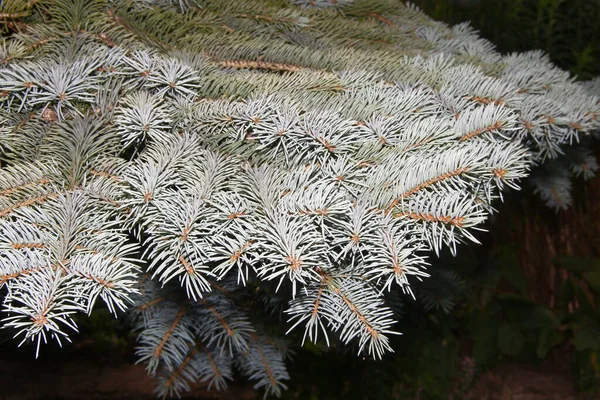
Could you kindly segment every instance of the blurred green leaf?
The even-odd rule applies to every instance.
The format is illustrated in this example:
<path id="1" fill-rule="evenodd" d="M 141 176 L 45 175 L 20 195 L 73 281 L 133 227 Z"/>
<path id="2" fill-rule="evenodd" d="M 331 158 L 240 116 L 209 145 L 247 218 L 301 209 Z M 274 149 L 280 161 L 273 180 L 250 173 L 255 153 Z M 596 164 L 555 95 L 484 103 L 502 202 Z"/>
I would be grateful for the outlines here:
<path id="1" fill-rule="evenodd" d="M 488 365 L 497 357 L 498 349 L 496 337 L 499 326 L 499 319 L 491 316 L 486 313 L 482 312 L 477 319 L 477 324 L 474 336 L 475 344 L 474 342 L 473 354 L 477 365 Z"/>
<path id="2" fill-rule="evenodd" d="M 600 270 L 596 270 L 596 271 L 587 272 L 581 275 L 583 276 L 583 277 L 590 285 L 595 291 L 600 292 Z"/>
<path id="3" fill-rule="evenodd" d="M 558 345 L 564 341 L 567 337 L 567 333 L 551 328 L 541 329 L 536 350 L 536 355 L 540 358 L 544 358 L 548 352 L 554 347 Z"/>
<path id="4" fill-rule="evenodd" d="M 507 246 L 503 246 L 498 255 L 498 261 L 502 268 L 502 275 L 521 295 L 525 295 L 527 292 L 527 284 L 525 275 L 517 257 L 516 249 Z"/>
<path id="5" fill-rule="evenodd" d="M 523 348 L 524 342 L 525 344 L 525 339 L 521 332 L 520 332 L 512 326 L 507 324 L 503 324 L 498 331 L 498 347 L 502 353 L 507 355 L 514 356 L 520 353 Z"/>
<path id="6" fill-rule="evenodd" d="M 590 43 L 579 51 L 574 49 L 572 51 L 572 57 L 575 64 L 571 69 L 571 72 L 576 75 L 581 79 L 586 77 L 590 73 L 587 71 L 593 71 L 594 66 L 597 61 L 595 54 L 595 50 L 592 44 Z"/>
<path id="7" fill-rule="evenodd" d="M 596 327 L 590 324 L 589 324 L 578 330 L 574 337 L 572 342 L 576 349 L 580 351 L 587 350 L 596 350 L 600 349 L 600 330 Z"/>
<path id="8" fill-rule="evenodd" d="M 595 258 L 591 258 L 571 256 L 563 256 L 557 258 L 556 261 L 559 265 L 568 270 L 580 274 L 589 272 L 600 271 L 600 259 Z"/>
<path id="9" fill-rule="evenodd" d="M 508 320 L 514 325 L 519 325 L 522 329 L 527 330 L 543 329 L 557 326 L 559 322 L 556 316 L 547 308 L 539 304 L 537 304 L 523 297 L 513 294 L 501 294 L 496 297 L 501 305 L 503 312 Z"/>

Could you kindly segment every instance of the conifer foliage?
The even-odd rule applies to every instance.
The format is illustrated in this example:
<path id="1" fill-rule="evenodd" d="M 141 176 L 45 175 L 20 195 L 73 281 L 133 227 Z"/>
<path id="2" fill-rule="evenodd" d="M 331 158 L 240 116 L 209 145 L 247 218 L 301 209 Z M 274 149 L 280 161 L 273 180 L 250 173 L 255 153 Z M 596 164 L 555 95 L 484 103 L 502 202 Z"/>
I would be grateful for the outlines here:
<path id="1" fill-rule="evenodd" d="M 137 356 L 157 378 L 159 396 L 182 395 L 196 380 L 223 389 L 237 370 L 271 395 L 285 390 L 287 344 L 247 310 L 260 297 L 275 308 L 283 302 L 285 329 L 303 333 L 304 340 L 352 343 L 358 352 L 378 359 L 391 350 L 389 337 L 401 330 L 385 298 L 391 290 L 412 294 L 410 283 L 426 277 L 427 255 L 472 240 L 506 187 L 515 188 L 533 165 L 558 156 L 562 147 L 598 129 L 599 102 L 539 52 L 502 56 L 466 24 L 451 27 L 430 19 L 412 5 L 393 1 L 176 0 L 7 0 L 0 11 L 4 32 L 0 47 L 0 288 L 4 291 L 2 324 L 22 342 L 68 341 L 75 313 L 91 313 L 101 302 L 118 317 L 127 309 L 139 334 Z"/>

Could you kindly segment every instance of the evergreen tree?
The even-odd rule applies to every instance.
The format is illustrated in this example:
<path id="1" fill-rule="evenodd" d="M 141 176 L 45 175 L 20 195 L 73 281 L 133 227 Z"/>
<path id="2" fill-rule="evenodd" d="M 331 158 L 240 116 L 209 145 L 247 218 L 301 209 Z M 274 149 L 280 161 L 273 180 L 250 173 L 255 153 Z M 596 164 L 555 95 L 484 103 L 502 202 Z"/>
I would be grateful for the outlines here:
<path id="1" fill-rule="evenodd" d="M 378 359 L 391 350 L 388 336 L 396 333 L 394 312 L 385 299 L 397 291 L 412 294 L 410 283 L 426 277 L 427 254 L 472 240 L 506 187 L 515 188 L 533 166 L 558 157 L 566 144 L 585 139 L 599 126 L 600 102 L 586 91 L 595 87 L 577 83 L 539 52 L 502 56 L 466 24 L 451 27 L 428 18 L 414 6 L 391 0 L 198 1 L 140 0 L 8 0 L 1 7 L 4 31 L 0 51 L 0 285 L 4 290 L 4 327 L 13 328 L 20 342 L 68 341 L 75 313 L 91 313 L 99 300 L 117 316 L 128 308 L 139 334 L 137 356 L 158 379 L 160 396 L 180 395 L 196 380 L 221 390 L 237 369 L 269 394 L 280 394 L 288 377 L 284 362 L 290 352 L 268 324 L 247 311 L 261 300 L 271 309 L 284 309 L 286 330 L 303 329 L 303 340 L 354 343 L 358 352 Z M 592 173 L 597 167 L 588 154 L 564 173 Z M 562 205 L 553 185 L 537 185 L 549 202 Z"/>

